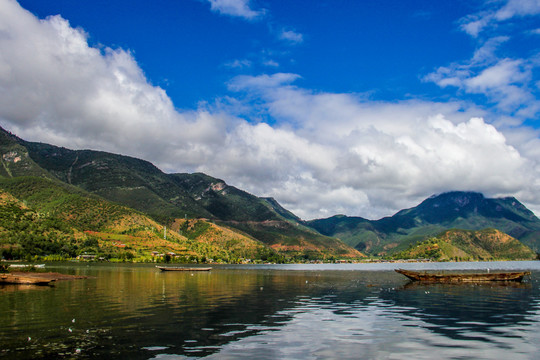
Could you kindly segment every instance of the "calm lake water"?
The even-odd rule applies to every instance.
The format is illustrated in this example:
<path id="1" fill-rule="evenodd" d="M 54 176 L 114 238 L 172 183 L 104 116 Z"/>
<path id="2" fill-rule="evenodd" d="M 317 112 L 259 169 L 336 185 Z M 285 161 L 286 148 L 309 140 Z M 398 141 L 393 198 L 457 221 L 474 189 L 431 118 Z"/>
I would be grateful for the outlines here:
<path id="1" fill-rule="evenodd" d="M 493 262 L 489 263 L 302 265 L 214 266 L 212 272 L 161 272 L 151 265 L 69 264 L 47 264 L 50 271 L 91 276 L 89 280 L 59 281 L 52 287 L 0 286 L 0 358 L 15 359 L 59 358 L 186 359 L 204 358 L 215 359 L 522 359 L 537 359 L 540 352 L 540 262 Z M 508 269 L 531 270 L 532 276 L 523 284 L 498 285 L 494 284 L 475 285 L 413 284 L 392 270 L 398 267 L 413 269 Z"/>

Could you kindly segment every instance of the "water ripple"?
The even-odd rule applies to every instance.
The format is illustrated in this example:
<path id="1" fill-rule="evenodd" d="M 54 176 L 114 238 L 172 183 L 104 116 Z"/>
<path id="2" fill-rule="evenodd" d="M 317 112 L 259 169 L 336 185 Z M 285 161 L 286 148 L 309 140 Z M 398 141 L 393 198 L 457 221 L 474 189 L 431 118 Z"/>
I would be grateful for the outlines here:
<path id="1" fill-rule="evenodd" d="M 333 270 L 323 271 L 294 267 L 294 271 L 230 267 L 218 268 L 203 276 L 162 275 L 150 267 L 126 267 L 83 269 L 96 276 L 95 280 L 60 283 L 55 287 L 32 291 L 2 291 L 0 298 L 0 358 L 32 358 L 109 357 L 145 359 L 151 356 L 156 359 L 214 358 L 219 359 L 338 359 L 376 358 L 409 359 L 455 358 L 489 359 L 494 358 L 533 359 L 540 349 L 540 273 L 534 272 L 529 283 L 514 286 L 472 285 L 410 284 L 392 271 Z"/>

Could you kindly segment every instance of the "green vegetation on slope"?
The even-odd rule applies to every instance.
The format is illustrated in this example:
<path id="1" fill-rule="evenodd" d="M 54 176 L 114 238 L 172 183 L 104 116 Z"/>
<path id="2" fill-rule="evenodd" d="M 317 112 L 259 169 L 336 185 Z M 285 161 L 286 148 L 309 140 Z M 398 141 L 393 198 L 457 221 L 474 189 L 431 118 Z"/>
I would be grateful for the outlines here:
<path id="1" fill-rule="evenodd" d="M 76 151 L 41 143 L 27 142 L 0 130 L 4 135 L 0 142 L 9 147 L 19 147 L 21 151 L 26 151 L 27 157 L 32 163 L 33 168 L 42 171 L 40 176 L 52 177 L 113 202 L 124 205 L 144 213 L 159 223 L 171 225 L 176 219 L 207 219 L 223 224 L 267 245 L 274 245 L 276 251 L 312 258 L 320 254 L 322 258 L 341 257 L 360 257 L 364 255 L 336 239 L 321 235 L 303 225 L 299 218 L 282 207 L 272 198 L 260 198 L 229 185 L 223 181 L 201 173 L 189 174 L 166 174 L 147 161 L 104 152 L 87 150 Z M 13 177 L 25 175 L 22 171 Z M 13 161 L 10 166 L 15 167 Z"/>
<path id="2" fill-rule="evenodd" d="M 314 231 L 286 221 L 267 221 L 263 222 L 219 222 L 219 224 L 232 228 L 241 230 L 259 240 L 278 252 L 286 255 L 296 260 L 330 260 L 338 258 L 349 258 L 349 259 L 366 257 L 362 253 L 353 249 L 337 239 L 324 236 Z"/>
<path id="3" fill-rule="evenodd" d="M 478 231 L 462 230 L 457 230 L 453 229 L 444 232 L 435 237 L 410 245 L 407 249 L 397 253 L 392 256 L 393 259 L 429 259 L 437 261 L 466 261 L 489 260 L 531 260 L 536 259 L 537 255 L 534 251 L 514 238 L 495 229 L 486 229 Z"/>
<path id="4" fill-rule="evenodd" d="M 394 215 L 377 220 L 369 220 L 357 217 L 337 216 L 326 219 L 313 220 L 305 223 L 325 235 L 339 238 L 349 245 L 371 254 L 385 256 L 403 250 L 409 245 L 436 235 L 447 229 L 481 230 L 487 228 L 495 228 L 520 240 L 535 251 L 540 251 L 540 220 L 522 204 L 513 197 L 492 199 L 486 198 L 481 194 L 472 192 L 450 192 L 428 198 L 416 207 L 400 211 Z"/>
<path id="5" fill-rule="evenodd" d="M 57 254 L 64 257 L 73 257 L 77 255 L 78 246 L 82 244 L 76 241 L 77 233 L 64 222 L 52 215 L 46 214 L 38 213 L 28 208 L 21 202 L 15 198 L 4 192 L 0 192 L 0 257 L 7 259 L 31 258 L 33 256 L 43 256 L 51 254 Z"/>
<path id="6" fill-rule="evenodd" d="M 9 259 L 25 258 L 33 256 L 67 258 L 87 254 L 99 257 L 127 260 L 136 258 L 147 261 L 158 260 L 169 260 L 183 262 L 202 262 L 206 261 L 239 262 L 251 259 L 269 258 L 271 254 L 276 259 L 283 261 L 274 251 L 255 240 L 203 220 L 197 220 L 196 230 L 189 232 L 185 229 L 186 237 L 171 229 L 165 231 L 164 227 L 143 214 L 120 205 L 111 203 L 75 187 L 56 180 L 34 177 L 0 178 L 0 256 Z"/>
<path id="7" fill-rule="evenodd" d="M 452 192 L 430 197 L 414 208 L 402 210 L 393 216 L 374 221 L 356 217 L 339 216 L 304 222 L 270 198 L 260 198 L 228 185 L 223 181 L 201 173 L 189 174 L 166 174 L 149 162 L 135 158 L 91 150 L 75 151 L 47 144 L 26 142 L 0 128 L 1 175 L 6 179 L 2 187 L 24 201 L 37 212 L 51 215 L 88 235 L 92 232 L 99 233 L 100 245 L 119 231 L 115 224 L 127 217 L 146 216 L 145 227 L 157 229 L 165 225 L 169 227 L 180 219 L 209 221 L 233 232 L 245 240 L 255 241 L 271 258 L 274 253 L 296 259 L 360 258 L 363 252 L 379 256 L 386 256 L 405 250 L 409 246 L 451 228 L 477 230 L 491 227 L 510 234 L 535 250 L 540 251 L 540 220 L 515 198 L 487 199 L 482 194 L 469 192 Z M 195 227 L 202 233 L 202 237 L 186 238 L 199 241 L 182 248 L 184 253 L 199 257 L 240 258 L 239 250 L 223 250 L 228 254 L 217 252 L 218 245 L 205 240 L 205 236 L 211 237 L 212 226 L 199 224 Z M 34 176 L 33 180 L 25 179 L 23 183 L 16 180 L 29 175 Z M 174 240 L 178 243 L 187 240 L 179 238 Z M 148 251 L 150 247 L 146 246 L 140 252 Z M 41 181 L 47 178 L 50 182 L 46 184 Z M 152 220 L 157 225 L 147 225 Z"/>

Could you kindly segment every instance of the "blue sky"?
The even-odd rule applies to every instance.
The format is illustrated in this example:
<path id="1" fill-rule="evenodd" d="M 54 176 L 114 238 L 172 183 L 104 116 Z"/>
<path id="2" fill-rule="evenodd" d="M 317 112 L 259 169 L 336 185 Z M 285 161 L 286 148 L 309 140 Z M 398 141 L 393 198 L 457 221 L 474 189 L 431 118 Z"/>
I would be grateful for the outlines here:
<path id="1" fill-rule="evenodd" d="M 226 82 L 237 74 L 257 74 L 269 72 L 290 72 L 302 75 L 301 86 L 320 91 L 354 93 L 369 93 L 373 98 L 391 100 L 423 95 L 431 98 L 444 95 L 432 84 L 419 81 L 419 77 L 448 62 L 467 59 L 474 50 L 476 43 L 466 34 L 456 29 L 456 21 L 476 9 L 467 1 L 434 2 L 430 1 L 262 1 L 249 3 L 253 10 L 262 13 L 255 19 L 228 15 L 211 9 L 210 2 L 192 0 L 160 1 L 47 1 L 20 1 L 21 5 L 41 18 L 58 14 L 67 19 L 73 27 L 80 27 L 89 34 L 89 43 L 93 46 L 119 47 L 131 51 L 151 83 L 164 88 L 177 106 L 181 108 L 196 107 L 199 101 L 208 101 L 227 93 Z"/>
<path id="2" fill-rule="evenodd" d="M 434 193 L 455 190 L 481 191 L 489 196 L 515 196 L 538 214 L 540 207 L 540 156 L 538 116 L 540 112 L 540 0 L 406 1 L 167 0 L 147 1 L 0 0 L 0 125 L 29 140 L 42 141 L 72 148 L 91 148 L 142 157 L 168 172 L 202 171 L 255 194 L 272 197 L 303 218 L 325 217 L 340 213 L 378 219 L 415 204 Z"/>

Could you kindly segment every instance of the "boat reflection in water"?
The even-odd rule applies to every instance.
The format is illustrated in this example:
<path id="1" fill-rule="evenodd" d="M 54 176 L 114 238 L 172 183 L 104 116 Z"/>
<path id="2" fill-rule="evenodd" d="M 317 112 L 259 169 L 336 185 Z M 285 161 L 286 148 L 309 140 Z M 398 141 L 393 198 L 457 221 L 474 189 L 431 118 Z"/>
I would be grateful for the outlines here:
<path id="1" fill-rule="evenodd" d="M 434 283 L 410 282 L 397 291 L 382 293 L 381 297 L 402 309 L 400 316 L 411 319 L 415 319 L 416 324 L 427 330 L 431 333 L 440 335 L 450 344 L 478 347 L 482 344 L 488 344 L 493 349 L 506 349 L 502 352 L 512 349 L 518 353 L 525 351 L 533 345 L 528 341 L 538 341 L 538 335 L 530 332 L 539 331 L 538 320 L 538 288 L 529 283 L 512 282 L 506 283 L 495 282 L 463 283 Z M 527 341 L 531 336 L 536 339 Z"/>

